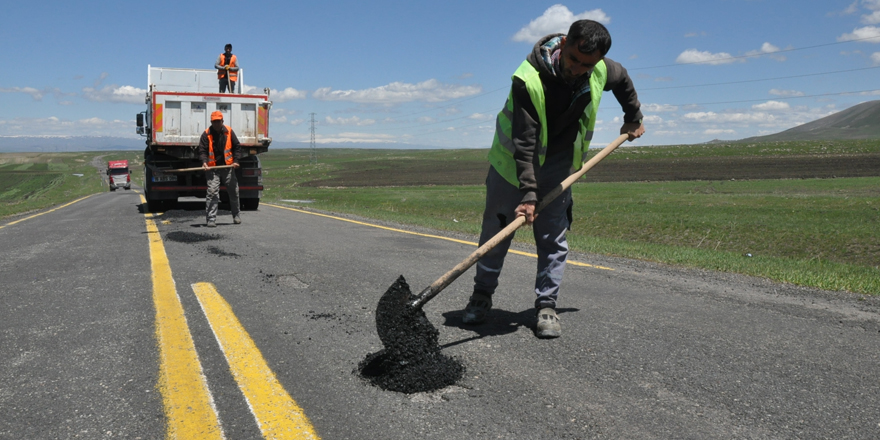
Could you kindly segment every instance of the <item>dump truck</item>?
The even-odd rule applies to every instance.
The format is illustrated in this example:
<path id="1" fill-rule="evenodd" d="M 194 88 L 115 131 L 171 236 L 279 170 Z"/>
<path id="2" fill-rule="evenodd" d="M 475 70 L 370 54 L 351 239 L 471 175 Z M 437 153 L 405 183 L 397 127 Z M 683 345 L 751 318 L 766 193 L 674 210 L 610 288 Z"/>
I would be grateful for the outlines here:
<path id="1" fill-rule="evenodd" d="M 149 211 L 155 212 L 173 209 L 180 197 L 205 197 L 207 189 L 206 173 L 200 171 L 178 172 L 173 170 L 201 167 L 198 151 L 200 137 L 210 125 L 210 114 L 218 110 L 224 115 L 224 124 L 231 127 L 241 144 L 243 156 L 236 171 L 241 210 L 254 210 L 258 208 L 263 189 L 261 164 L 258 155 L 267 151 L 271 142 L 269 135 L 269 112 L 272 103 L 269 99 L 269 89 L 265 88 L 261 94 L 242 94 L 240 90 L 248 90 L 244 84 L 243 70 L 238 71 L 238 93 L 218 93 L 217 70 L 152 67 L 148 65 L 146 111 L 136 114 L 137 133 L 147 138 L 144 154 L 144 193 Z M 220 190 L 221 203 L 229 203 L 225 185 Z"/>
<path id="2" fill-rule="evenodd" d="M 112 161 L 108 161 L 107 173 L 108 177 L 108 182 L 110 191 L 114 191 L 119 188 L 123 188 L 127 190 L 131 189 L 131 184 L 130 173 L 127 160 L 116 160 Z"/>

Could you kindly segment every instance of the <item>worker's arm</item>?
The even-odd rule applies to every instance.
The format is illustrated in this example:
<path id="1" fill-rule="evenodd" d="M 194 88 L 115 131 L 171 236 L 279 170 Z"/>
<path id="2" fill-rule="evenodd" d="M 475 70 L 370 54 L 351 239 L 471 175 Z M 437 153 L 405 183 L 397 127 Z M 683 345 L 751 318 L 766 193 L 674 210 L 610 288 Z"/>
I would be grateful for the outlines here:
<path id="1" fill-rule="evenodd" d="M 239 168 L 240 164 L 239 165 L 240 160 L 243 156 L 243 150 L 237 137 L 234 131 L 230 131 L 229 135 L 231 136 L 231 140 L 233 156 L 233 168 Z"/>
<path id="2" fill-rule="evenodd" d="M 642 136 L 645 131 L 644 125 L 642 123 L 643 116 L 640 110 L 640 103 L 633 83 L 625 68 L 620 64 L 610 59 L 605 58 L 605 62 L 607 69 L 607 80 L 605 88 L 606 91 L 611 90 L 621 106 L 624 113 L 624 123 L 620 130 L 620 134 L 629 134 L 628 140 L 631 141 Z"/>
<path id="3" fill-rule="evenodd" d="M 511 96 L 513 104 L 511 135 L 514 146 L 514 156 L 519 187 L 523 197 L 520 204 L 515 211 L 517 215 L 526 216 L 526 223 L 530 224 L 534 221 L 538 187 L 535 169 L 539 166 L 538 144 L 540 140 L 539 133 L 541 129 L 537 111 L 532 102 L 524 83 L 516 77 L 513 81 Z"/>

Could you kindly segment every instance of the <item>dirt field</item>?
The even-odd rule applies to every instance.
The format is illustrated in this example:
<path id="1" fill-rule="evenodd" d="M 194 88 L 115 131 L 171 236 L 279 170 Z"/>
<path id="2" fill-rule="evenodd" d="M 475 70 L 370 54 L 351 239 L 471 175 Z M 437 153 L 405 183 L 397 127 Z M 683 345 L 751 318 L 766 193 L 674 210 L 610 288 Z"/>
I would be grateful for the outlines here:
<path id="1" fill-rule="evenodd" d="M 731 180 L 819 178 L 880 176 L 880 153 L 807 156 L 749 156 L 641 159 L 611 161 L 607 160 L 598 165 L 585 176 L 585 181 L 602 182 L 700 180 Z M 477 185 L 483 183 L 489 166 L 487 162 L 450 162 L 400 161 L 393 164 L 376 164 L 372 168 L 357 164 L 346 164 L 346 169 L 334 172 L 337 176 L 329 179 L 306 182 L 301 186 L 316 187 L 399 186 L 418 185 Z"/>

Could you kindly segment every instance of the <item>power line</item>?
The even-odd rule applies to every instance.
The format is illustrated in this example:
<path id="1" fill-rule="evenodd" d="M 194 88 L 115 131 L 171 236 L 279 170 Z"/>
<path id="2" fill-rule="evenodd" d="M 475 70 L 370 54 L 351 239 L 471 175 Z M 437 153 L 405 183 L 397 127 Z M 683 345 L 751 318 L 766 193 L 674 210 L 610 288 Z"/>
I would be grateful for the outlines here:
<path id="1" fill-rule="evenodd" d="M 880 94 L 880 89 L 870 89 L 872 90 L 853 91 L 830 93 L 807 95 L 780 97 L 775 97 L 771 100 L 784 100 L 805 98 L 829 96 L 851 95 L 872 93 L 873 94 Z M 761 99 L 737 100 L 699 103 L 677 104 L 667 104 L 674 106 L 708 105 L 740 103 L 752 102 L 767 101 L 769 98 L 763 98 Z"/>
<path id="2" fill-rule="evenodd" d="M 763 56 L 774 55 L 781 53 L 798 51 L 848 43 L 870 40 L 876 40 L 880 43 L 880 37 L 869 37 L 816 45 L 797 48 L 782 49 L 771 52 L 763 52 L 754 54 L 750 54 L 738 56 L 733 56 L 717 59 L 701 61 L 685 62 L 672 64 L 644 67 L 629 68 L 628 70 L 643 70 L 659 68 L 684 66 L 689 65 L 723 62 L 730 60 L 734 60 L 759 57 Z"/>
<path id="3" fill-rule="evenodd" d="M 769 81 L 774 80 L 798 78 L 813 76 L 818 76 L 831 74 L 853 72 L 880 68 L 880 66 L 873 66 L 875 67 L 870 67 L 833 71 L 798 75 L 778 77 L 736 81 L 688 85 L 647 88 L 639 88 L 638 91 L 654 90 L 675 89 L 712 86 L 736 84 Z"/>

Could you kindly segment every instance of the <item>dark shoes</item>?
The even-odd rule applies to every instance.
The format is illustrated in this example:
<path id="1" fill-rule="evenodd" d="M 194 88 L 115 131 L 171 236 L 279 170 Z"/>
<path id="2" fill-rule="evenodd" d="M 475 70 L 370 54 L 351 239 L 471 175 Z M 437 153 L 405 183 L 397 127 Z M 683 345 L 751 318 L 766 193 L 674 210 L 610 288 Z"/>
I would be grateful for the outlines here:
<path id="1" fill-rule="evenodd" d="M 550 308 L 543 308 L 537 311 L 537 317 L 536 336 L 539 338 L 557 338 L 561 336 L 561 327 L 559 319 L 554 309 Z"/>
<path id="2" fill-rule="evenodd" d="M 492 306 L 492 297 L 486 293 L 475 291 L 470 298 L 469 302 L 466 307 L 461 321 L 466 324 L 480 324 L 485 322 L 488 313 Z"/>

